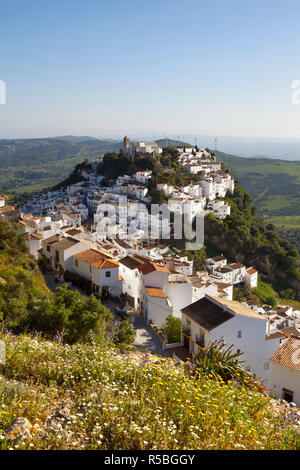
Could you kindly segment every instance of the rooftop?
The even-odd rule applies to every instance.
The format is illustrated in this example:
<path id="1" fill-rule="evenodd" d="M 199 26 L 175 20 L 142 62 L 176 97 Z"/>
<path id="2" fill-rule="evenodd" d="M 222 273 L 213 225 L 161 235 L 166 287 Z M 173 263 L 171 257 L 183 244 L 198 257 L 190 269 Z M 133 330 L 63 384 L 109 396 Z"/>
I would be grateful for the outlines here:
<path id="1" fill-rule="evenodd" d="M 104 253 L 100 251 L 93 249 L 89 249 L 82 252 L 75 254 L 74 257 L 89 264 L 94 267 L 101 269 L 103 268 L 118 267 L 119 263 L 115 261 L 110 258 Z"/>
<path id="2" fill-rule="evenodd" d="M 292 369 L 300 371 L 300 361 L 299 357 L 300 347 L 300 339 L 293 336 L 287 340 L 275 354 L 271 357 L 271 361 L 278 364 Z"/>
<path id="3" fill-rule="evenodd" d="M 159 288 L 149 287 L 145 287 L 147 294 L 151 297 L 164 298 L 168 298 L 163 290 L 164 289 Z"/>
<path id="4" fill-rule="evenodd" d="M 170 272 L 169 268 L 162 266 L 152 262 L 149 262 L 139 266 L 138 269 L 145 275 L 150 273 L 156 271 L 162 272 L 170 274 Z"/>

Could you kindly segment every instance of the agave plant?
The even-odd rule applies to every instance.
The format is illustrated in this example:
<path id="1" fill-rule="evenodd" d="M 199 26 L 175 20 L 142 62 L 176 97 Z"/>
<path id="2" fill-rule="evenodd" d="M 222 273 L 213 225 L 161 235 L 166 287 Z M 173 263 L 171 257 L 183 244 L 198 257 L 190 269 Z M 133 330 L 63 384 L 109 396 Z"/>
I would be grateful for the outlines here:
<path id="1" fill-rule="evenodd" d="M 255 380 L 254 376 L 245 370 L 242 365 L 243 365 L 245 361 L 239 360 L 243 353 L 239 352 L 233 352 L 233 345 L 225 348 L 222 340 L 220 341 L 216 341 L 203 348 L 201 348 L 197 356 L 194 356 L 190 364 L 190 369 L 193 375 L 197 378 L 201 375 L 210 375 L 217 379 L 221 378 L 224 382 L 233 381 L 237 382 L 238 384 L 254 382 Z"/>

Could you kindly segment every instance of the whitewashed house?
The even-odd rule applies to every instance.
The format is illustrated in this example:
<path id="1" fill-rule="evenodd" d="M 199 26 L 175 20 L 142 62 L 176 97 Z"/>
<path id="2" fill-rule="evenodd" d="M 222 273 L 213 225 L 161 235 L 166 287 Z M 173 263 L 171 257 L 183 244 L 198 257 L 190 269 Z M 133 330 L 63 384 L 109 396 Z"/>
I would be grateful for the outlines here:
<path id="1" fill-rule="evenodd" d="M 143 265 L 148 261 L 145 257 L 137 255 L 127 256 L 119 260 L 120 267 L 119 268 L 119 273 L 123 280 L 123 293 L 127 295 L 129 304 L 133 306 L 136 309 L 140 308 L 141 304 L 142 286 L 142 278 L 140 273 L 138 269 L 139 266 Z"/>
<path id="2" fill-rule="evenodd" d="M 286 401 L 295 403 L 300 408 L 300 339 L 299 335 L 295 336 L 291 335 L 273 355 L 270 360 L 271 367 L 270 376 L 270 387 L 275 397 L 285 399 Z"/>
<path id="3" fill-rule="evenodd" d="M 217 341 L 223 341 L 227 347 L 233 345 L 233 352 L 239 351 L 243 353 L 241 360 L 245 361 L 244 367 L 256 375 L 264 385 L 268 386 L 270 383 L 270 365 L 269 358 L 277 351 L 283 335 L 269 335 L 270 324 L 268 318 L 258 313 L 238 302 L 216 297 L 206 295 L 205 298 L 193 303 L 182 310 L 182 321 L 183 343 L 187 350 L 191 353 L 197 354 L 200 347 L 206 346 L 212 342 Z"/>
<path id="4" fill-rule="evenodd" d="M 46 267 L 52 271 L 58 278 L 63 278 L 64 272 L 67 271 L 71 271 L 72 267 L 72 261 L 71 257 L 75 254 L 84 251 L 88 248 L 88 243 L 77 240 L 70 237 L 63 237 L 59 239 L 56 234 L 55 236 L 49 238 L 42 241 L 42 255 L 44 259 Z"/>
<path id="5" fill-rule="evenodd" d="M 227 260 L 222 254 L 221 256 L 217 256 L 210 258 L 209 257 L 206 261 L 206 263 L 208 270 L 212 271 L 226 266 L 227 264 Z"/>
<path id="6" fill-rule="evenodd" d="M 42 241 L 41 236 L 35 233 L 32 233 L 28 232 L 24 235 L 25 241 L 30 253 L 31 254 L 37 259 L 39 255 L 39 250 L 41 249 Z"/>
<path id="7" fill-rule="evenodd" d="M 122 292 L 122 279 L 119 273 L 119 263 L 99 250 L 91 249 L 85 250 L 72 256 L 72 263 L 71 272 L 75 273 L 91 282 L 93 291 L 96 291 L 102 294 L 108 294 L 119 297 Z"/>
<path id="8" fill-rule="evenodd" d="M 173 314 L 173 308 L 170 300 L 167 296 L 165 292 L 162 288 L 154 287 L 144 287 L 143 295 L 142 312 L 144 317 L 147 322 L 151 322 L 159 328 L 164 325 L 168 316 Z"/>
<path id="9" fill-rule="evenodd" d="M 133 176 L 136 181 L 141 184 L 146 185 L 147 185 L 149 179 L 151 178 L 152 174 L 152 170 L 143 170 L 145 171 L 140 171 L 136 172 L 134 176 Z"/>
<path id="10" fill-rule="evenodd" d="M 247 267 L 245 274 L 245 283 L 251 288 L 256 288 L 258 283 L 258 271 L 256 270 L 252 267 L 248 268 Z"/>

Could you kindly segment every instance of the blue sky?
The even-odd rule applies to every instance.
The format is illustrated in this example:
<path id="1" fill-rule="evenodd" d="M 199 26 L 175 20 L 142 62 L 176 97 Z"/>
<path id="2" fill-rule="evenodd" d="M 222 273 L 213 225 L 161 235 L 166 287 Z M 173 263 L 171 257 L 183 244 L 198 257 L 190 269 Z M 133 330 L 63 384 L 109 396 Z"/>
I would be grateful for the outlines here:
<path id="1" fill-rule="evenodd" d="M 300 37 L 299 32 L 300 2 L 296 0 L 219 0 L 212 2 L 197 0 L 108 0 L 25 0 L 0 1 L 0 80 L 5 81 L 7 89 L 7 105 L 0 105 L 0 137 L 31 137 L 70 134 L 114 137 L 125 134 L 150 136 L 194 134 L 203 134 L 215 136 L 243 136 L 300 138 L 300 107 L 291 103 L 291 85 L 294 80 L 300 80 Z"/>

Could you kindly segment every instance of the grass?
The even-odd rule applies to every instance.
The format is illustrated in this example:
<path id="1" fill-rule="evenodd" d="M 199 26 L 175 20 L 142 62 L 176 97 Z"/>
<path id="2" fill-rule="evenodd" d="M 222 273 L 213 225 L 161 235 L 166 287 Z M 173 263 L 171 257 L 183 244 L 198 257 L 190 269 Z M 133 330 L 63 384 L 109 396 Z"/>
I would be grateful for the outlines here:
<path id="1" fill-rule="evenodd" d="M 286 229 L 296 229 L 300 228 L 300 216 L 274 216 L 272 217 L 268 217 L 264 219 L 266 222 L 271 223 L 277 227 L 279 228 Z"/>
<path id="2" fill-rule="evenodd" d="M 59 181 L 63 181 L 70 173 L 77 164 L 82 162 L 87 157 L 79 156 L 73 156 L 75 157 L 68 158 L 58 161 L 23 167 L 9 167 L 2 171 L 0 177 L 0 187 L 5 188 L 5 192 L 14 191 L 17 193 L 22 193 L 26 192 L 30 193 L 37 192 L 49 187 L 56 185 Z"/>
<path id="3" fill-rule="evenodd" d="M 1 366 L 0 393 L 0 428 L 2 433 L 0 443 L 1 449 L 126 449 L 171 449 L 297 449 L 300 445 L 299 435 L 294 428 L 292 421 L 274 415 L 269 404 L 269 398 L 258 392 L 232 382 L 226 384 L 209 376 L 201 376 L 199 380 L 193 379 L 186 369 L 180 367 L 172 360 L 135 352 L 120 353 L 117 349 L 94 345 L 80 345 L 68 346 L 43 340 L 38 333 L 35 337 L 17 336 L 3 332 L 0 337 L 6 346 L 6 364 Z M 23 440 L 5 438 L 5 431 L 15 417 L 26 417 L 31 423 L 32 438 Z M 68 409 L 67 418 L 60 429 L 47 429 L 47 424 L 54 411 Z"/>
<path id="4" fill-rule="evenodd" d="M 258 206 L 261 215 L 266 217 L 281 216 L 289 216 L 300 215 L 300 162 L 295 162 L 279 160 L 259 158 L 243 158 L 230 155 L 220 152 L 216 152 L 218 159 L 222 161 L 233 171 L 234 177 L 238 179 L 246 191 L 250 193 L 254 203 Z"/>
<path id="5" fill-rule="evenodd" d="M 296 161 L 289 161 L 261 158 L 242 158 L 216 151 L 217 159 L 224 162 L 226 166 L 232 170 L 234 176 L 251 196 L 254 204 L 258 207 L 259 215 L 266 221 L 274 224 L 278 230 L 281 237 L 289 241 L 297 247 L 300 252 L 300 162 Z"/>

